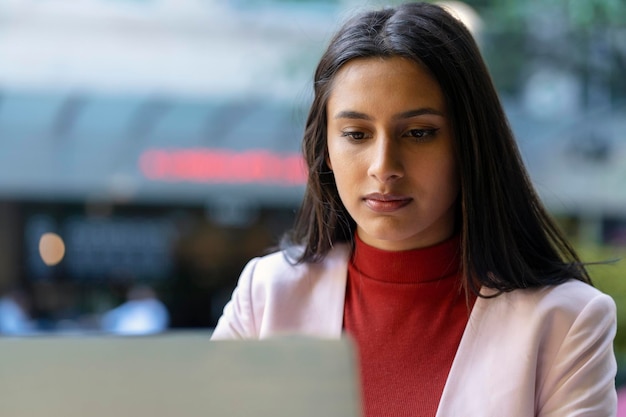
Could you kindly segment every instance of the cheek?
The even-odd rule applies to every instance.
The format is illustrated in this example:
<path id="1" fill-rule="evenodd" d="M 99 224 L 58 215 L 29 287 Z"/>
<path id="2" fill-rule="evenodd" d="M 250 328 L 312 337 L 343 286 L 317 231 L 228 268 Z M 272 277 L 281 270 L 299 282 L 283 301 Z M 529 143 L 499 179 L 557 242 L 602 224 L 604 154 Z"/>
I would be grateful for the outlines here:
<path id="1" fill-rule="evenodd" d="M 340 182 L 348 186 L 367 177 L 367 171 L 368 159 L 361 153 L 355 152 L 349 149 L 345 149 L 339 146 L 330 152 L 329 163 L 335 177 L 336 182 Z"/>
<path id="2" fill-rule="evenodd" d="M 343 194 L 347 185 L 351 182 L 350 178 L 350 170 L 346 170 L 345 165 L 341 164 L 337 164 L 333 170 L 334 179 L 340 193 Z"/>
<path id="3" fill-rule="evenodd" d="M 455 197 L 458 193 L 460 184 L 460 180 L 457 162 L 454 151 L 450 143 L 452 141 L 449 137 L 448 144 L 441 152 L 436 159 L 439 161 L 439 168 L 438 170 L 440 178 L 440 185 L 447 195 L 451 195 Z"/>
<path id="4" fill-rule="evenodd" d="M 353 162 L 344 160 L 345 159 L 332 158 L 333 163 L 332 172 L 339 195 L 344 204 L 348 204 L 358 187 L 359 178 L 358 169 Z"/>
<path id="5" fill-rule="evenodd" d="M 447 158 L 441 159 L 433 158 L 427 161 L 422 161 L 422 165 L 414 171 L 413 176 L 418 184 L 424 187 L 424 191 L 428 190 L 433 199 L 433 203 L 446 205 L 450 200 L 454 200 L 458 194 L 460 184 L 456 164 L 454 161 Z"/>
<path id="6" fill-rule="evenodd" d="M 350 159 L 346 154 L 345 150 L 338 144 L 331 141 L 330 140 L 327 144 L 326 164 L 333 173 L 337 182 L 341 178 L 345 176 L 346 172 L 349 172 L 350 164 Z"/>
<path id="7" fill-rule="evenodd" d="M 445 179 L 441 185 L 442 188 L 446 190 L 446 195 L 448 199 L 452 200 L 456 200 L 459 193 L 460 185 L 460 180 L 456 163 L 453 161 L 451 161 L 448 166 L 446 170 L 446 175 L 441 176 Z"/>

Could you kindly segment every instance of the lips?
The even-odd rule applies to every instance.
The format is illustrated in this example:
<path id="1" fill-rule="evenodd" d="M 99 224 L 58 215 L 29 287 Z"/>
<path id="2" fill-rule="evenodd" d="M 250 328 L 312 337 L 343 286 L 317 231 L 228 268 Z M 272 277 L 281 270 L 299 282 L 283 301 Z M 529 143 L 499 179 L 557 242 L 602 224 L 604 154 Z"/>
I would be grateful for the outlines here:
<path id="1" fill-rule="evenodd" d="M 373 193 L 365 196 L 363 199 L 367 207 L 376 212 L 385 213 L 390 213 L 398 210 L 406 206 L 411 203 L 413 199 L 406 196 L 390 194 Z"/>

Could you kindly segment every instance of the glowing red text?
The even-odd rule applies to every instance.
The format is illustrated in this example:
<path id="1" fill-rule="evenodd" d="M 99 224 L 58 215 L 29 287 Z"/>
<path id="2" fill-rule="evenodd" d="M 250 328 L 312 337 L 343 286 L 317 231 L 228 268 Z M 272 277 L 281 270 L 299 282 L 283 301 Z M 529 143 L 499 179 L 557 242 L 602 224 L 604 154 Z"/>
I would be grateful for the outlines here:
<path id="1" fill-rule="evenodd" d="M 300 154 L 278 154 L 263 150 L 252 150 L 240 152 L 202 148 L 191 149 L 149 149 L 141 154 L 139 160 L 139 167 L 142 174 L 148 179 L 158 181 L 181 181 L 205 183 L 265 183 L 289 186 L 303 185 L 306 181 L 307 174 L 303 158 Z"/>

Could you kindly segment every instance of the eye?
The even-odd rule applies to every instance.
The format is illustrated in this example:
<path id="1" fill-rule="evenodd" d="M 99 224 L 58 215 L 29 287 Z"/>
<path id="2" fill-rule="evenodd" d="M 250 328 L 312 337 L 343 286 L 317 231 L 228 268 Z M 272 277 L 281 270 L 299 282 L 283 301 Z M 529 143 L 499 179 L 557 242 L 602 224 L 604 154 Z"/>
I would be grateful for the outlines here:
<path id="1" fill-rule="evenodd" d="M 407 132 L 403 135 L 411 138 L 420 139 L 425 139 L 434 136 L 439 129 L 438 128 L 434 128 L 432 129 L 412 129 L 407 131 Z"/>
<path id="2" fill-rule="evenodd" d="M 361 140 L 366 138 L 366 134 L 364 132 L 356 131 L 344 131 L 346 132 L 342 132 L 341 136 L 343 137 L 347 137 L 351 139 L 356 141 Z"/>

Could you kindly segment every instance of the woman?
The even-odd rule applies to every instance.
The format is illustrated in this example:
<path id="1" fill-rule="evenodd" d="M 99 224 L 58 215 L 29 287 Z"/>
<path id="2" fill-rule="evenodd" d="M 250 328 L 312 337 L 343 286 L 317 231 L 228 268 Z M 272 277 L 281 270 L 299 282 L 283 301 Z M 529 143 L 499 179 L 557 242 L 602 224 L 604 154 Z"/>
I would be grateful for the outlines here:
<path id="1" fill-rule="evenodd" d="M 314 80 L 314 98 L 306 125 L 303 148 L 310 173 L 302 208 L 283 251 L 250 261 L 242 273 L 238 285 L 213 334 L 213 339 L 262 338 L 288 333 L 337 338 L 347 332 L 358 346 L 365 415 L 370 416 L 612 416 L 617 408 L 614 381 L 616 367 L 612 345 L 616 327 L 615 306 L 611 298 L 593 288 L 585 268 L 543 208 L 529 180 L 500 103 L 478 49 L 466 28 L 442 9 L 431 4 L 410 4 L 361 14 L 346 22 L 330 43 L 317 68 Z"/>

